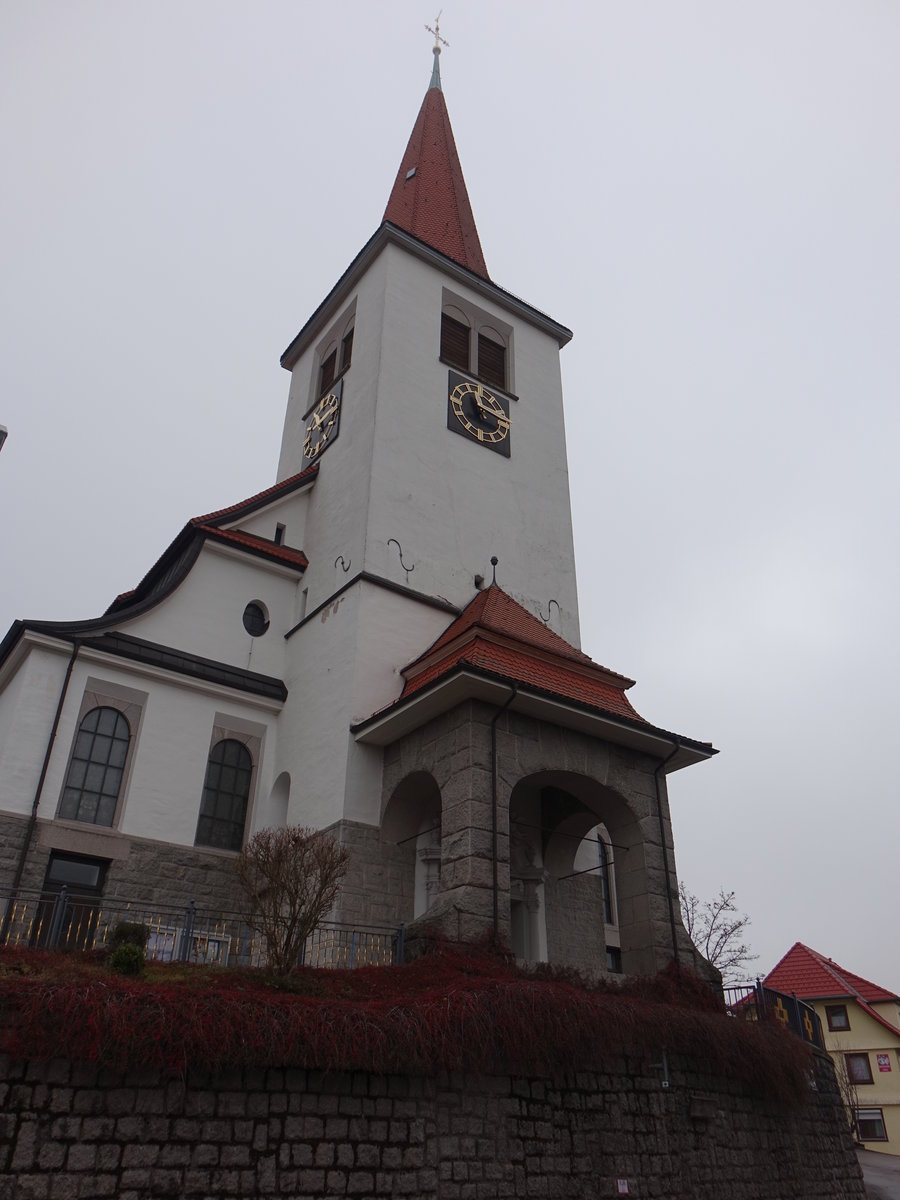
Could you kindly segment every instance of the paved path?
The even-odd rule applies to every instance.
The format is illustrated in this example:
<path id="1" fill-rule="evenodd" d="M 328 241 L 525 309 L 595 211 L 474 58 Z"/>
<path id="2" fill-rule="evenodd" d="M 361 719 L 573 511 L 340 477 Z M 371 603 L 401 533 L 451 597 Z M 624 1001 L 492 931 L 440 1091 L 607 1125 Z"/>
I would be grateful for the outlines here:
<path id="1" fill-rule="evenodd" d="M 868 1200 L 900 1200 L 900 1156 L 885 1154 L 861 1149 L 856 1152 L 863 1172 Z"/>

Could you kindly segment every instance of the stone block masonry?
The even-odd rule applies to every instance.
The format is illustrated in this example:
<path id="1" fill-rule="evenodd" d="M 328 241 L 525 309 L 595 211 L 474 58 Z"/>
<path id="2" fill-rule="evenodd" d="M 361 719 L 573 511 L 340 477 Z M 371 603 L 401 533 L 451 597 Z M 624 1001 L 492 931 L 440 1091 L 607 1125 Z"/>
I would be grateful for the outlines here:
<path id="1" fill-rule="evenodd" d="M 689 1062 L 670 1062 L 669 1088 L 646 1060 L 612 1059 L 603 1074 L 588 1072 L 552 1079 L 446 1074 L 433 1078 L 256 1068 L 175 1080 L 154 1070 L 117 1073 L 62 1061 L 43 1063 L 0 1062 L 0 1200 L 143 1200 L 148 1197 L 357 1198 L 405 1196 L 435 1200 L 499 1200 L 506 1197 L 602 1198 L 616 1196 L 618 1179 L 627 1181 L 629 1196 L 682 1200 L 864 1200 L 865 1193 L 829 1062 L 818 1056 L 806 1103 L 787 1108 L 748 1097 L 731 1081 L 696 1072 Z"/>

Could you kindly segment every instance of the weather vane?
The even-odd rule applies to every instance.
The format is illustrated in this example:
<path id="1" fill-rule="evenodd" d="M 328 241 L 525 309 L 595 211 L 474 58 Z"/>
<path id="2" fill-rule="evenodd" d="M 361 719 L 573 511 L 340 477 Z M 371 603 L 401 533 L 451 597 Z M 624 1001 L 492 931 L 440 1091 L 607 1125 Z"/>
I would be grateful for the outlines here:
<path id="1" fill-rule="evenodd" d="M 434 28 L 425 24 L 426 30 L 434 36 L 435 40 L 434 48 L 439 54 L 441 44 L 449 48 L 449 42 L 439 35 L 439 23 L 442 10 L 440 10 L 435 20 Z"/>

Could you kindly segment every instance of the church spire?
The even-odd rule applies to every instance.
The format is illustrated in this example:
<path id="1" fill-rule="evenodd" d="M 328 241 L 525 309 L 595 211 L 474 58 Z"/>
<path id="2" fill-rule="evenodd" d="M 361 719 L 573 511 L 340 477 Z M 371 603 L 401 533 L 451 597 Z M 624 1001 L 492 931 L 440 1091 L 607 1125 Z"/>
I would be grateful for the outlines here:
<path id="1" fill-rule="evenodd" d="M 433 34 L 435 39 L 433 50 L 434 61 L 432 75 L 429 87 L 441 90 L 440 68 L 439 64 L 442 44 L 449 47 L 448 41 L 440 36 L 439 28 L 439 23 L 442 10 L 440 10 L 435 20 L 435 24 L 433 28 L 427 25 L 425 27 L 428 32 Z"/>
<path id="2" fill-rule="evenodd" d="M 439 33 L 439 17 L 433 28 L 426 26 L 435 36 L 434 64 L 431 80 L 398 171 L 383 219 L 402 229 L 485 279 L 489 278 L 457 151 L 441 86 L 439 63 L 441 44 L 448 45 Z"/>

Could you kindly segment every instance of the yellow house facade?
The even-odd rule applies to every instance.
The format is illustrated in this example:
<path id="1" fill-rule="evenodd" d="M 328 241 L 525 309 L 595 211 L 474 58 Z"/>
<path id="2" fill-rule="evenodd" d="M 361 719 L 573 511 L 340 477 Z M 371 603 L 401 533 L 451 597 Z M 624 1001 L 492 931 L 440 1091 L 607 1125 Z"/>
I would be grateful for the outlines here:
<path id="1" fill-rule="evenodd" d="M 858 1139 L 871 1150 L 900 1156 L 900 996 L 851 972 L 798 941 L 766 977 L 764 985 L 812 1004 L 821 1020 L 826 1047 L 834 1060 L 837 1078 L 848 1108 L 854 1115 Z"/>

